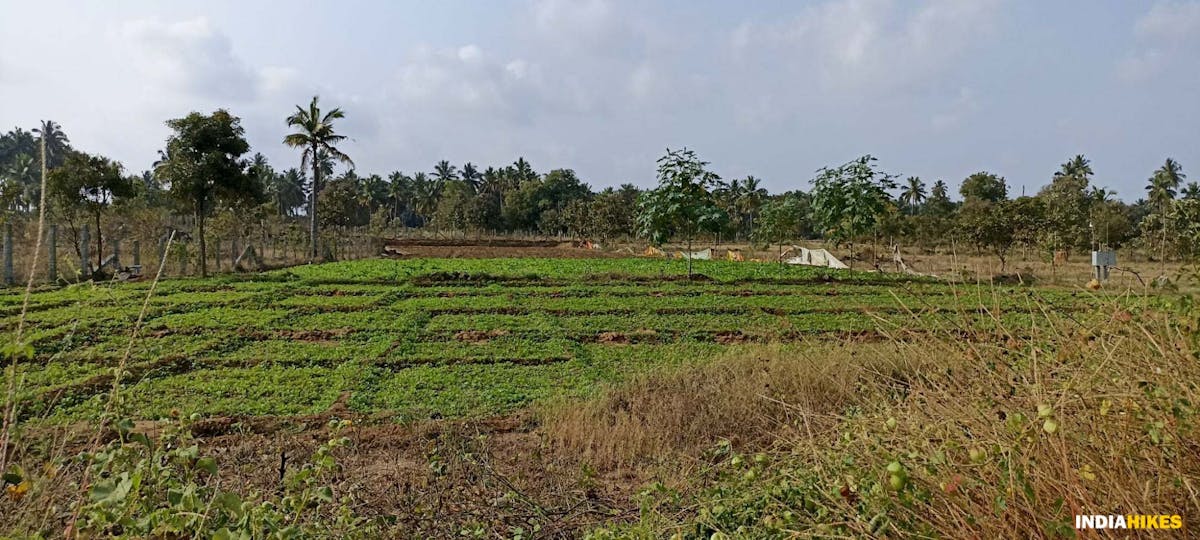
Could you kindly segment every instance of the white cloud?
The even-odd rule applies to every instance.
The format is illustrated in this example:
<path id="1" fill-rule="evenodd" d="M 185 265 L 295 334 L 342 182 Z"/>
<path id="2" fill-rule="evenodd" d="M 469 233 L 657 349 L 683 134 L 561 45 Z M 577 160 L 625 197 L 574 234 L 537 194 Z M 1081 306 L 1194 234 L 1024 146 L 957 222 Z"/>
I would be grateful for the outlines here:
<path id="1" fill-rule="evenodd" d="M 1200 1 L 1158 2 L 1134 23 L 1133 32 L 1138 44 L 1116 63 L 1117 76 L 1128 82 L 1138 82 L 1150 80 L 1178 64 L 1189 61 L 1193 62 L 1190 71 L 1194 73 L 1194 62 L 1200 51 Z"/>
<path id="2" fill-rule="evenodd" d="M 157 20 L 145 19 L 126 23 L 121 30 L 122 36 L 133 43 L 133 50 L 138 52 L 135 64 L 147 78 L 194 95 L 222 99 L 247 99 L 253 97 L 256 90 L 255 74 L 233 55 L 231 44 L 227 36 L 215 30 L 207 18 L 202 17 L 186 21 L 165 23 Z"/>
<path id="3" fill-rule="evenodd" d="M 1200 31 L 1200 2 L 1194 1 L 1185 2 L 1160 2 L 1155 5 L 1135 23 L 1135 34 L 1140 38 L 1150 40 L 1177 41 L 1195 38 Z"/>
<path id="4" fill-rule="evenodd" d="M 737 56 L 754 57 L 769 53 L 791 61 L 786 67 L 794 74 L 816 74 L 817 80 L 827 91 L 847 91 L 882 92 L 923 81 L 947 68 L 973 45 L 991 33 L 999 2 L 995 0 L 964 2 L 952 0 L 929 0 L 911 13 L 895 0 L 833 0 L 805 8 L 798 16 L 785 21 L 757 24 L 747 23 L 737 27 L 731 35 L 730 43 Z"/>

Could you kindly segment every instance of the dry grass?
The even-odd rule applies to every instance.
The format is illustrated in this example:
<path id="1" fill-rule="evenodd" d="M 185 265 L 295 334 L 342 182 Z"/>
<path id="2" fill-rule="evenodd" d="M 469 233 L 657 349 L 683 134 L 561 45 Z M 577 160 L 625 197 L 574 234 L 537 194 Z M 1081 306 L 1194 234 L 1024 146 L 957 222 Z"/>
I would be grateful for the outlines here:
<path id="1" fill-rule="evenodd" d="M 849 536 L 1020 538 L 1070 536 L 1075 514 L 1179 514 L 1194 529 L 1200 516 L 1200 435 L 1196 428 L 1200 389 L 1196 314 L 1131 313 L 1116 305 L 1103 308 L 1099 323 L 1084 325 L 1046 313 L 1031 332 L 965 341 L 948 335 L 923 342 L 817 348 L 798 354 L 771 347 L 748 348 L 698 370 L 656 374 L 611 391 L 584 406 L 552 409 L 545 421 L 548 441 L 609 467 L 653 460 L 670 476 L 670 463 L 690 463 L 723 438 L 734 441 L 709 474 L 709 488 L 659 498 L 638 525 L 617 529 L 622 536 L 680 535 L 706 538 L 714 533 L 748 537 Z M 886 467 L 894 461 L 900 468 L 897 490 Z M 741 455 L 764 452 L 752 460 Z"/>
<path id="2" fill-rule="evenodd" d="M 704 367 L 674 368 L 641 375 L 592 401 L 555 403 L 543 411 L 543 427 L 549 442 L 560 450 L 604 469 L 652 465 L 662 457 L 694 456 L 724 438 L 739 446 L 762 446 L 780 438 L 827 429 L 840 412 L 857 401 L 857 391 L 864 381 L 886 373 L 901 373 L 945 364 L 930 357 L 903 353 L 906 344 L 824 343 L 804 347 L 802 355 L 785 353 L 779 345 L 746 346 Z"/>

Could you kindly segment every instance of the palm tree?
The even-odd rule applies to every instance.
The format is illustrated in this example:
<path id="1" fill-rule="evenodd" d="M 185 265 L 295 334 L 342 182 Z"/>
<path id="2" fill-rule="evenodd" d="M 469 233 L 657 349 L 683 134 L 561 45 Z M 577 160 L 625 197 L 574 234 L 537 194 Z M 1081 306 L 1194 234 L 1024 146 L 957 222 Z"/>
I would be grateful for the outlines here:
<path id="1" fill-rule="evenodd" d="M 399 171 L 395 171 L 388 175 L 389 186 L 387 190 L 388 198 L 390 199 L 392 212 L 391 217 L 393 221 L 401 215 L 401 206 L 411 210 L 412 191 L 412 179 Z"/>
<path id="2" fill-rule="evenodd" d="M 286 119 L 287 125 L 298 132 L 285 136 L 283 143 L 291 147 L 302 149 L 301 169 L 312 165 L 313 171 L 313 186 L 311 190 L 309 212 L 311 245 L 310 262 L 318 258 L 318 246 L 316 204 L 321 184 L 322 158 L 353 165 L 351 158 L 334 146 L 347 138 L 336 133 L 332 121 L 344 118 L 344 113 L 339 107 L 322 114 L 318 104 L 318 96 L 314 96 L 307 110 L 297 104 L 297 111 Z"/>
<path id="3" fill-rule="evenodd" d="M 512 187 L 516 187 L 521 183 L 528 181 L 532 181 L 537 179 L 537 174 L 532 168 L 530 164 L 522 157 L 520 157 L 513 163 L 511 179 Z"/>
<path id="4" fill-rule="evenodd" d="M 306 179 L 303 172 L 296 168 L 290 168 L 282 174 L 275 175 L 267 188 L 268 193 L 274 202 L 279 216 L 284 217 L 295 215 L 295 209 L 304 204 L 307 197 L 305 190 Z"/>
<path id="5" fill-rule="evenodd" d="M 435 166 L 433 174 L 435 179 L 443 184 L 450 181 L 457 180 L 458 176 L 457 168 L 449 163 L 447 160 L 440 160 Z"/>
<path id="6" fill-rule="evenodd" d="M 931 189 L 931 195 L 936 198 L 948 198 L 948 186 L 944 180 L 938 179 L 934 184 Z"/>
<path id="7" fill-rule="evenodd" d="M 925 183 L 918 177 L 912 176 L 907 178 L 905 187 L 900 196 L 900 201 L 911 210 L 911 214 L 915 214 L 918 208 L 927 198 L 925 190 Z"/>
<path id="8" fill-rule="evenodd" d="M 1182 189 L 1180 193 L 1183 199 L 1194 200 L 1200 200 L 1200 185 L 1196 182 L 1190 182 Z"/>
<path id="9" fill-rule="evenodd" d="M 39 134 L 45 143 L 44 167 L 48 169 L 58 166 L 62 161 L 68 148 L 69 142 L 68 138 L 62 130 L 59 124 L 51 120 L 46 120 L 41 122 L 40 127 L 33 130 L 33 132 Z"/>
<path id="10" fill-rule="evenodd" d="M 1111 202 L 1115 193 L 1114 191 L 1101 187 L 1097 187 L 1092 189 L 1089 195 L 1093 203 L 1102 205 Z"/>
<path id="11" fill-rule="evenodd" d="M 768 194 L 765 188 L 760 187 L 760 180 L 753 176 L 748 176 L 742 183 L 743 191 L 737 202 L 739 213 L 744 216 L 748 234 L 753 236 L 753 231 L 754 221 L 761 206 Z"/>
<path id="12" fill-rule="evenodd" d="M 1171 158 L 1167 158 L 1163 166 L 1156 170 L 1153 174 L 1146 189 L 1149 193 L 1149 199 L 1152 204 L 1157 204 L 1159 208 L 1159 221 L 1162 227 L 1162 240 L 1160 248 L 1160 272 L 1165 274 L 1165 248 L 1167 241 L 1167 208 L 1174 200 L 1177 190 L 1186 177 L 1179 163 Z"/>
<path id="13" fill-rule="evenodd" d="M 372 174 L 362 180 L 359 185 L 360 193 L 360 202 L 366 206 L 372 214 L 382 206 L 386 201 L 388 193 L 388 185 L 380 175 L 376 174 Z"/>
<path id="14" fill-rule="evenodd" d="M 18 154 L 5 172 L 6 178 L 13 182 L 13 190 L 19 193 L 14 201 L 22 211 L 29 211 L 34 200 L 38 198 L 40 185 L 37 164 L 32 156 L 28 154 Z"/>
<path id="15" fill-rule="evenodd" d="M 1163 206 L 1176 197 L 1176 191 L 1186 177 L 1177 161 L 1168 158 L 1162 167 L 1155 171 L 1149 181 L 1147 188 L 1150 202 Z"/>
<path id="16" fill-rule="evenodd" d="M 1094 172 L 1090 165 L 1090 161 L 1081 154 L 1075 156 L 1066 162 L 1062 164 L 1060 170 L 1054 174 L 1054 178 L 1066 177 L 1085 180 L 1090 179 Z"/>
<path id="17" fill-rule="evenodd" d="M 463 165 L 461 172 L 461 178 L 466 185 L 474 192 L 478 192 L 480 185 L 482 175 L 472 163 L 468 162 Z"/>
<path id="18" fill-rule="evenodd" d="M 440 181 L 430 178 L 425 172 L 418 172 L 413 177 L 413 204 L 415 212 L 421 217 L 423 225 L 429 222 L 436 210 L 440 194 Z"/>

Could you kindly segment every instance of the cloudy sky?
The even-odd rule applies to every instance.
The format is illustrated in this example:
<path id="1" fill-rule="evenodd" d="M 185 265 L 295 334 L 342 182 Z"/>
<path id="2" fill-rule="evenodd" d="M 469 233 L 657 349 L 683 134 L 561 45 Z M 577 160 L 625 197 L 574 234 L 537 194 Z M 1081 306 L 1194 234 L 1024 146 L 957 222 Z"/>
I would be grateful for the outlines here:
<path id="1" fill-rule="evenodd" d="M 54 118 L 77 147 L 117 158 L 133 171 L 148 167 L 167 136 L 165 119 L 223 107 L 242 117 L 251 144 L 280 168 L 296 165 L 300 155 L 281 145 L 287 114 L 314 95 L 348 113 L 340 129 L 352 139 L 345 147 L 363 173 L 429 170 L 438 159 L 501 165 L 523 154 L 538 170 L 571 167 L 593 186 L 653 183 L 654 161 L 668 147 L 691 146 L 724 177 L 757 175 L 771 191 L 806 187 L 815 169 L 871 152 L 889 172 L 957 182 L 974 171 L 987 170 L 1006 176 L 1013 191 L 1036 190 L 1067 157 L 1082 152 L 1092 159 L 1098 182 L 1131 199 L 1141 195 L 1146 178 L 1168 155 L 1179 160 L 1193 180 L 1200 180 L 1200 0 L 1146 1 L 1107 0 L 1019 1 L 991 0 L 661 1 L 587 0 L 439 1 L 110 1 L 0 0 L 0 130 Z"/>

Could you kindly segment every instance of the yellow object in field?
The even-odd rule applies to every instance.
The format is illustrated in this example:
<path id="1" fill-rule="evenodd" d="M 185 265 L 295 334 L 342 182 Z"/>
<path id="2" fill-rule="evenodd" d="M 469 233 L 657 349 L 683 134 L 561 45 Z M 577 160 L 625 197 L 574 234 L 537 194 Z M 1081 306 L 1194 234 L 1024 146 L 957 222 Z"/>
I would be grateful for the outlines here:
<path id="1" fill-rule="evenodd" d="M 727 260 L 732 261 L 736 261 L 741 262 L 745 261 L 745 257 L 740 250 L 727 250 L 726 255 Z"/>
<path id="2" fill-rule="evenodd" d="M 652 246 L 648 246 L 642 255 L 648 257 L 662 257 L 666 254 L 661 250 Z"/>

